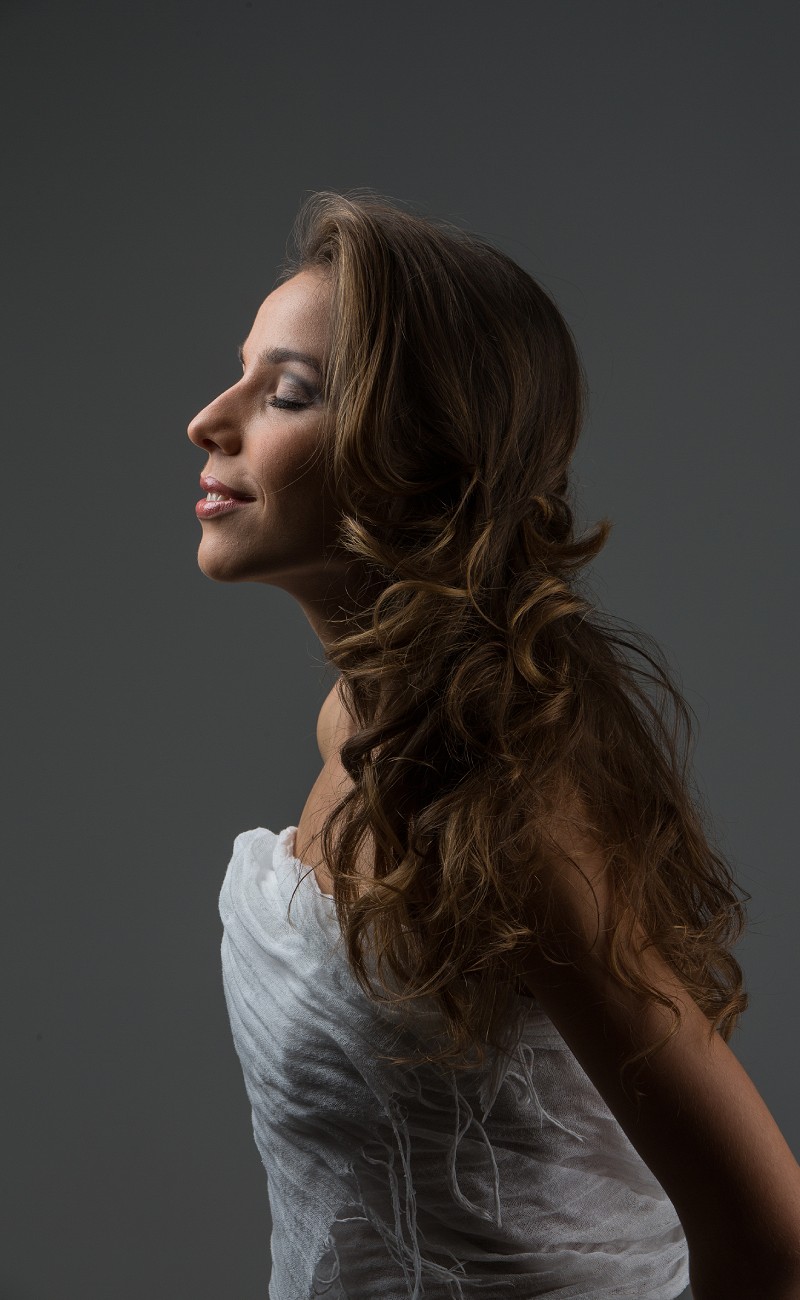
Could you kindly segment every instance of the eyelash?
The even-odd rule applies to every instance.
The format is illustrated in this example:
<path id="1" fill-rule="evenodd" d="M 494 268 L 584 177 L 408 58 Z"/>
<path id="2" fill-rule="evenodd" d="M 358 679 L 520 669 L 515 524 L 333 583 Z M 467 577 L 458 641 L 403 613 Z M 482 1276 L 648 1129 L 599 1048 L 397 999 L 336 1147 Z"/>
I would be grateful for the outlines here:
<path id="1" fill-rule="evenodd" d="M 270 399 L 269 404 L 279 409 L 286 409 L 295 410 L 304 408 L 308 403 L 299 402 L 274 396 Z"/>
<path id="2" fill-rule="evenodd" d="M 310 404 L 301 402 L 293 401 L 289 399 L 281 398 L 276 395 L 267 403 L 278 409 L 295 410 L 303 409 Z"/>

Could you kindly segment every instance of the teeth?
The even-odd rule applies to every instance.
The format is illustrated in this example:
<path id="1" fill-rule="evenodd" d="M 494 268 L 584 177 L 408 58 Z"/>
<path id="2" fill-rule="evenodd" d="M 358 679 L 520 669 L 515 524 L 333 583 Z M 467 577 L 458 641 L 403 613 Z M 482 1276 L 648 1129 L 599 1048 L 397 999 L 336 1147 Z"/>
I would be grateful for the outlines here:
<path id="1" fill-rule="evenodd" d="M 208 491 L 206 499 L 210 501 L 223 501 L 230 499 L 219 493 Z"/>

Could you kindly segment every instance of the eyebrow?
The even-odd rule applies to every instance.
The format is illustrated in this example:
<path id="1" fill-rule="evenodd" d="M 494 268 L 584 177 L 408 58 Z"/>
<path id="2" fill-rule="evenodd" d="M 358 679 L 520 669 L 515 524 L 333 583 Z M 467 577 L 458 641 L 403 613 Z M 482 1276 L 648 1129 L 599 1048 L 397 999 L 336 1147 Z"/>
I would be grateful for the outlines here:
<path id="1" fill-rule="evenodd" d="M 286 361 L 298 361 L 307 365 L 316 371 L 321 380 L 323 376 L 322 367 L 319 361 L 314 356 L 295 350 L 282 347 L 273 347 L 262 351 L 259 355 L 258 364 L 280 364 Z M 243 350 L 244 342 L 237 347 L 237 355 L 241 363 L 244 364 Z"/>

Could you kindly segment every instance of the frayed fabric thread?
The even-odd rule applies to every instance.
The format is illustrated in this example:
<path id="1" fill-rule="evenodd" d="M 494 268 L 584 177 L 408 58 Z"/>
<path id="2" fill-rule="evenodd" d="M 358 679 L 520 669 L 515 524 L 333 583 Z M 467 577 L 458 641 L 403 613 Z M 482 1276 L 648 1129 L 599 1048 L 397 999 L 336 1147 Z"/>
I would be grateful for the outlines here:
<path id="1" fill-rule="evenodd" d="M 519 1043 L 517 1054 L 520 1062 L 521 1072 L 509 1068 L 505 1077 L 515 1088 L 517 1100 L 525 1104 L 535 1103 L 539 1113 L 539 1127 L 541 1133 L 545 1119 L 580 1142 L 584 1142 L 585 1138 L 562 1123 L 544 1109 L 534 1086 L 532 1068 L 535 1054 L 529 1043 Z"/>
<path id="2" fill-rule="evenodd" d="M 391 1198 L 393 1228 L 371 1207 L 354 1162 L 349 1167 L 358 1189 L 362 1214 L 337 1214 L 333 1224 L 354 1221 L 368 1222 L 380 1236 L 391 1259 L 402 1272 L 408 1300 L 422 1300 L 424 1280 L 447 1286 L 452 1300 L 464 1300 L 462 1281 L 466 1281 L 465 1266 L 448 1250 L 453 1266 L 443 1265 L 424 1255 L 421 1246 L 429 1245 L 417 1222 L 417 1202 L 411 1167 L 412 1144 L 408 1128 L 408 1111 L 399 1098 L 404 1095 L 431 1109 L 437 1104 L 426 1096 L 420 1071 L 410 1067 L 403 1076 L 403 1094 L 396 1090 L 383 1096 L 383 1105 L 392 1130 L 394 1145 L 376 1134 L 373 1140 L 380 1153 L 370 1155 L 366 1144 L 360 1148 L 360 1158 L 363 1164 L 383 1171 Z M 528 1043 L 518 1042 L 505 1068 L 494 1080 L 480 1120 L 459 1086 L 455 1071 L 446 1072 L 453 1103 L 454 1129 L 445 1160 L 447 1185 L 454 1202 L 467 1212 L 501 1229 L 502 1223 L 500 1176 L 496 1156 L 484 1126 L 503 1081 L 508 1081 L 518 1099 L 538 1107 L 540 1131 L 545 1119 L 581 1142 L 585 1139 L 549 1114 L 540 1103 L 533 1081 L 534 1050 Z M 462 1190 L 457 1176 L 458 1149 L 471 1130 L 476 1130 L 491 1167 L 491 1203 L 484 1206 L 469 1199 Z M 314 1275 L 313 1296 L 325 1295 L 341 1276 L 341 1265 L 334 1237 L 330 1231 Z M 324 1260 L 332 1255 L 333 1267 L 327 1278 L 321 1275 Z M 337 1295 L 346 1300 L 347 1293 L 340 1288 Z M 492 1284 L 495 1290 L 501 1285 L 497 1279 Z"/>

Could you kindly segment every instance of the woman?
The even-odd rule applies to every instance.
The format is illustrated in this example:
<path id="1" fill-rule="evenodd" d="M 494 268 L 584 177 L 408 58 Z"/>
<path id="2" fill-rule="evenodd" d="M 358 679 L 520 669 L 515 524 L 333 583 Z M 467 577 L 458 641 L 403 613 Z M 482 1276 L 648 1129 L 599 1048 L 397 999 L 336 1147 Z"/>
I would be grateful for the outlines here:
<path id="1" fill-rule="evenodd" d="M 674 1300 L 691 1281 L 695 1300 L 800 1297 L 800 1170 L 768 1109 L 726 1043 L 748 1001 L 732 948 L 746 921 L 729 869 L 713 847 L 666 715 L 641 683 L 656 684 L 690 734 L 689 711 L 655 646 L 638 650 L 579 590 L 579 572 L 604 546 L 611 522 L 576 540 L 567 479 L 584 412 L 585 380 L 571 333 L 551 298 L 521 267 L 482 240 L 365 191 L 312 194 L 296 218 L 294 250 L 241 348 L 242 377 L 195 416 L 187 433 L 204 454 L 199 566 L 211 579 L 277 584 L 298 600 L 339 675 L 320 713 L 317 734 L 323 765 L 296 826 L 239 834 L 220 895 L 225 994 L 268 1182 L 273 1220 L 271 1297 L 629 1297 Z M 635 647 L 652 672 L 624 656 Z"/>

